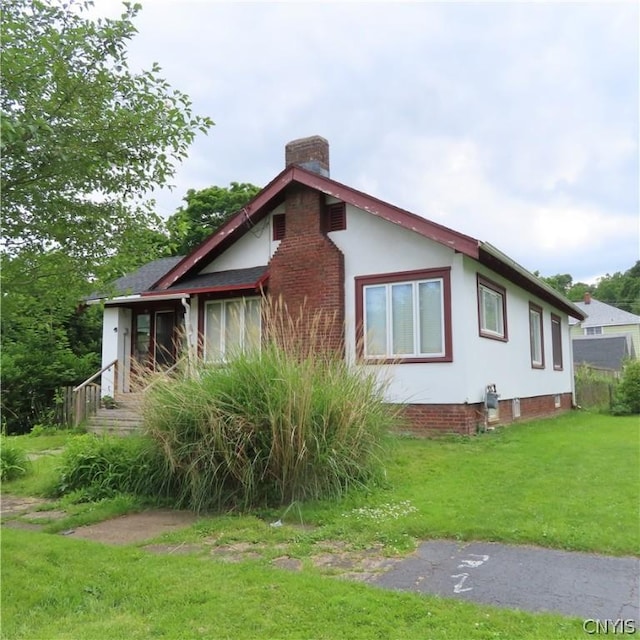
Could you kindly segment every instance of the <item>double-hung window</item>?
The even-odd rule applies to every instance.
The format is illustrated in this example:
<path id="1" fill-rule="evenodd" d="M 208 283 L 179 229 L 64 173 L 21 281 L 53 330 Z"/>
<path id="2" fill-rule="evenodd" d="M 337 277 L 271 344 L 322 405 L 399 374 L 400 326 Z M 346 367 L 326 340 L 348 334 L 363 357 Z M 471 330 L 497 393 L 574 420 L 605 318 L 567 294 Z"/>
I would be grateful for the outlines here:
<path id="1" fill-rule="evenodd" d="M 450 318 L 450 282 L 448 269 L 440 269 L 360 277 L 356 279 L 356 311 L 358 322 L 358 349 L 361 356 L 368 360 L 408 362 L 452 361 Z"/>
<path id="2" fill-rule="evenodd" d="M 506 292 L 504 288 L 494 283 L 478 274 L 477 281 L 479 332 L 480 336 L 498 340 L 507 341 L 506 296 Z"/>
<path id="3" fill-rule="evenodd" d="M 204 354 L 206 360 L 216 362 L 226 361 L 235 354 L 260 346 L 261 326 L 260 297 L 210 301 L 205 303 L 205 337 Z"/>
<path id="4" fill-rule="evenodd" d="M 543 314 L 542 308 L 530 302 L 529 307 L 529 321 L 530 339 L 531 361 L 531 367 L 536 368 L 543 369 L 545 365 L 544 358 Z"/>

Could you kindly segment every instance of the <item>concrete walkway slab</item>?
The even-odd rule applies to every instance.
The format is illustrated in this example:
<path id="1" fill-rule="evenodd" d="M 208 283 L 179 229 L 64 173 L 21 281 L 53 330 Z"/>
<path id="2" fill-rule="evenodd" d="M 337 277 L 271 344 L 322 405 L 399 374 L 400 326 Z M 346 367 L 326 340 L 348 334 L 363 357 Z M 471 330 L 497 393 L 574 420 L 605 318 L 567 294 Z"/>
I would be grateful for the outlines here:
<path id="1" fill-rule="evenodd" d="M 65 534 L 73 538 L 80 538 L 102 542 L 108 544 L 131 544 L 144 541 L 158 536 L 162 534 L 191 526 L 198 520 L 197 516 L 191 512 L 160 509 L 122 516 L 94 524 L 81 527 Z"/>

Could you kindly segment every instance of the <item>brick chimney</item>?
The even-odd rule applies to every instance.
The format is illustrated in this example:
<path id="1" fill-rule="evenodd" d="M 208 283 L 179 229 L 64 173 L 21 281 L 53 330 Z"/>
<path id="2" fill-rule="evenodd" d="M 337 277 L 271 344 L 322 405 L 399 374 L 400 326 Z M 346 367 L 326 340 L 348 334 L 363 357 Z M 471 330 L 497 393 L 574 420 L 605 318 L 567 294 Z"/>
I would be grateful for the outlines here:
<path id="1" fill-rule="evenodd" d="M 585 291 L 583 299 L 585 305 L 586 303 L 587 305 L 591 303 L 591 294 L 590 292 L 586 292 Z"/>
<path id="2" fill-rule="evenodd" d="M 308 137 L 295 140 L 288 143 L 285 148 L 285 167 L 296 165 L 319 174 L 326 177 L 330 176 L 329 151 L 329 144 L 327 140 L 319 135 Z"/>
<path id="3" fill-rule="evenodd" d="M 320 351 L 330 351 L 344 355 L 344 321 L 345 317 L 344 268 L 344 256 L 340 250 L 324 232 L 323 217 L 325 202 L 325 194 L 304 185 L 293 183 L 287 187 L 285 198 L 285 235 L 269 263 L 269 293 L 273 301 L 281 299 L 291 317 L 296 318 L 302 313 L 304 317 L 299 326 L 303 340 L 312 332 L 313 316 L 320 314 L 332 319 L 331 327 L 323 336 L 322 344 L 308 345 Z M 286 145 L 285 153 L 287 166 L 294 164 L 327 176 L 329 169 L 328 142 L 320 135 L 293 141 Z"/>

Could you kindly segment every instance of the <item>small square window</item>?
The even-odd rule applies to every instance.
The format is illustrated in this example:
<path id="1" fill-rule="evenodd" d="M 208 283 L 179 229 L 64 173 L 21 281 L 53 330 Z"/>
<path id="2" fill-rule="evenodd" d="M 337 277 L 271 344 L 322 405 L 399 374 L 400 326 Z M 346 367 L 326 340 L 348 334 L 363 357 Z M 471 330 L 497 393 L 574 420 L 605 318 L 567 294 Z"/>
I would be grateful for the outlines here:
<path id="1" fill-rule="evenodd" d="M 284 238 L 286 229 L 286 221 L 285 214 L 273 214 L 272 219 L 273 234 L 272 236 L 274 241 L 282 240 Z"/>

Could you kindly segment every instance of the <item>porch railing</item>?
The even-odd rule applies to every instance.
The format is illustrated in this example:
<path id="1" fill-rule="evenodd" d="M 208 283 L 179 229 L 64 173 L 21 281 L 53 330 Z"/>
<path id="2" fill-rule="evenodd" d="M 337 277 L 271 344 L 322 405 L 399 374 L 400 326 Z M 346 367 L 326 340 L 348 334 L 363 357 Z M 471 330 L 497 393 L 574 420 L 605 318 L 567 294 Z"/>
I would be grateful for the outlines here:
<path id="1" fill-rule="evenodd" d="M 118 361 L 115 359 L 79 385 L 73 388 L 74 405 L 74 425 L 77 426 L 83 422 L 87 417 L 96 413 L 100 403 L 99 394 L 100 386 L 93 381 L 113 367 L 114 373 L 114 396 L 117 388 L 118 368 Z"/>

